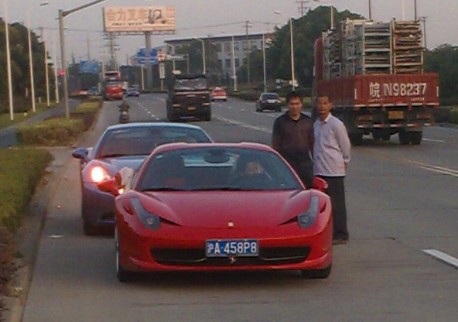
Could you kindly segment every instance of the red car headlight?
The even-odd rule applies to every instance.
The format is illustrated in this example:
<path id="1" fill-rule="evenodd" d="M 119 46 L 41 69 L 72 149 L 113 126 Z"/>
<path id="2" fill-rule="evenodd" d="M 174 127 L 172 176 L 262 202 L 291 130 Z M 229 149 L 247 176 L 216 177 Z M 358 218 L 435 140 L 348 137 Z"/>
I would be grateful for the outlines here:
<path id="1" fill-rule="evenodd" d="M 149 212 L 144 208 L 139 199 L 135 198 L 131 198 L 131 204 L 135 213 L 146 228 L 153 230 L 156 230 L 160 228 L 160 217 L 156 215 Z"/>
<path id="2" fill-rule="evenodd" d="M 99 183 L 103 181 L 107 180 L 111 178 L 107 172 L 103 167 L 99 166 L 95 166 L 95 167 L 91 169 L 90 173 L 90 177 L 93 182 L 95 183 Z"/>
<path id="3" fill-rule="evenodd" d="M 319 210 L 319 197 L 317 196 L 312 196 L 311 199 L 309 207 L 305 212 L 298 216 L 298 223 L 301 228 L 307 228 L 314 224 L 315 221 L 317 217 Z"/>

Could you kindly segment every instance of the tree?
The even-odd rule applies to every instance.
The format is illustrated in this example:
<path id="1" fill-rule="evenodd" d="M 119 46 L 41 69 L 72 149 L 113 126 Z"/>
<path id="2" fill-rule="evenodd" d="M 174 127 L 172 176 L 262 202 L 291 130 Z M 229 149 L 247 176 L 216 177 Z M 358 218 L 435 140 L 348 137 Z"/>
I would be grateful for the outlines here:
<path id="1" fill-rule="evenodd" d="M 295 74 L 300 85 L 307 87 L 311 87 L 313 79 L 314 53 L 314 44 L 316 39 L 321 36 L 322 32 L 328 30 L 330 23 L 330 16 L 329 7 L 320 6 L 313 10 L 311 10 L 304 16 L 298 19 L 293 19 L 294 54 L 295 60 Z M 275 30 L 273 42 L 266 52 L 267 59 L 266 60 L 267 70 L 272 77 L 287 80 L 291 79 L 290 36 L 290 26 L 288 21 L 284 26 Z M 259 54 L 250 55 L 250 73 L 254 75 L 263 69 L 258 67 L 262 65 L 262 52 L 260 56 Z M 334 13 L 335 21 L 342 21 L 348 18 L 353 19 L 362 19 L 362 16 L 351 12 L 347 10 L 340 12 L 334 9 Z M 246 70 L 246 66 L 241 67 Z"/>
<path id="2" fill-rule="evenodd" d="M 30 96 L 30 83 L 28 45 L 28 30 L 24 25 L 17 23 L 9 25 L 10 54 L 11 58 L 11 64 L 13 87 L 13 95 L 15 99 L 15 111 L 21 111 L 23 110 L 27 111 L 30 107 L 30 103 L 26 100 L 26 93 Z M 36 34 L 32 32 L 31 36 L 34 70 L 35 83 L 37 96 L 45 94 L 45 76 L 43 43 L 38 41 Z M 2 63 L 0 63 L 0 75 L 7 75 L 6 67 L 6 50 L 4 21 L 0 17 L 0 59 Z M 8 83 L 6 77 L 0 77 L 0 113 L 7 113 L 6 103 L 8 100 Z M 50 72 L 50 84 L 53 84 L 52 77 L 54 77 Z M 21 105 L 26 104 L 26 106 Z"/>
<path id="3" fill-rule="evenodd" d="M 445 43 L 433 50 L 425 52 L 425 71 L 430 72 L 435 72 L 439 74 L 439 81 L 440 95 L 442 100 L 453 102 L 458 101 L 458 66 L 456 63 L 458 60 L 458 48 Z"/>

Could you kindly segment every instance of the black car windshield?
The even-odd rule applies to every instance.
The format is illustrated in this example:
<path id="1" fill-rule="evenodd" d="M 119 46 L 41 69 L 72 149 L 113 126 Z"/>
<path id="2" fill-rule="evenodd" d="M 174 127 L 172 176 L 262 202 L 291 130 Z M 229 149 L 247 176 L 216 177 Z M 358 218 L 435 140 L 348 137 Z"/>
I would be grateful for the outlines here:
<path id="1" fill-rule="evenodd" d="M 212 147 L 204 146 L 165 152 L 149 160 L 141 172 L 136 189 L 142 191 L 162 191 L 166 190 L 201 191 L 247 191 L 294 190 L 301 189 L 301 185 L 285 162 L 277 154 L 267 151 L 237 147 Z"/>
<path id="2" fill-rule="evenodd" d="M 208 136 L 201 130 L 196 128 L 174 127 L 162 127 L 158 126 L 150 127 L 127 127 L 116 129 L 107 130 L 102 137 L 101 141 L 96 147 L 95 158 L 99 158 L 134 155 L 149 155 L 156 146 L 167 143 L 178 142 L 186 142 L 190 143 L 201 142 L 211 142 Z"/>
<path id="3" fill-rule="evenodd" d="M 261 99 L 265 100 L 270 99 L 279 99 L 279 98 L 278 94 L 274 93 L 265 93 L 267 94 L 262 94 L 262 95 Z"/>
<path id="4" fill-rule="evenodd" d="M 175 80 L 174 89 L 177 90 L 199 90 L 206 89 L 207 87 L 207 82 L 206 78 L 200 77 L 196 78 L 182 79 L 177 79 Z"/>

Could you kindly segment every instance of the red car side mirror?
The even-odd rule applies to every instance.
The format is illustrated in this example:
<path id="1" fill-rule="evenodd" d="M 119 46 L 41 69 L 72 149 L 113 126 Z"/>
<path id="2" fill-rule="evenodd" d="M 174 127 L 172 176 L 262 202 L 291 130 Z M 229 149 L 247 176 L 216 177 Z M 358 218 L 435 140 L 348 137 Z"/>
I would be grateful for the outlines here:
<path id="1" fill-rule="evenodd" d="M 313 180 L 312 184 L 312 188 L 323 192 L 326 192 L 328 185 L 327 181 L 319 177 L 314 177 Z"/>

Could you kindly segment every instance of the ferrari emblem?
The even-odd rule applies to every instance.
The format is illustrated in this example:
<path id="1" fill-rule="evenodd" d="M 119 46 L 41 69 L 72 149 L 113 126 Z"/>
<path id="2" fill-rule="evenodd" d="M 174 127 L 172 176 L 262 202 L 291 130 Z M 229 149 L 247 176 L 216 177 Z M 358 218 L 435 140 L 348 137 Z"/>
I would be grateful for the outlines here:
<path id="1" fill-rule="evenodd" d="M 235 227 L 234 226 L 234 223 L 231 221 L 228 222 L 228 227 L 231 228 Z"/>

